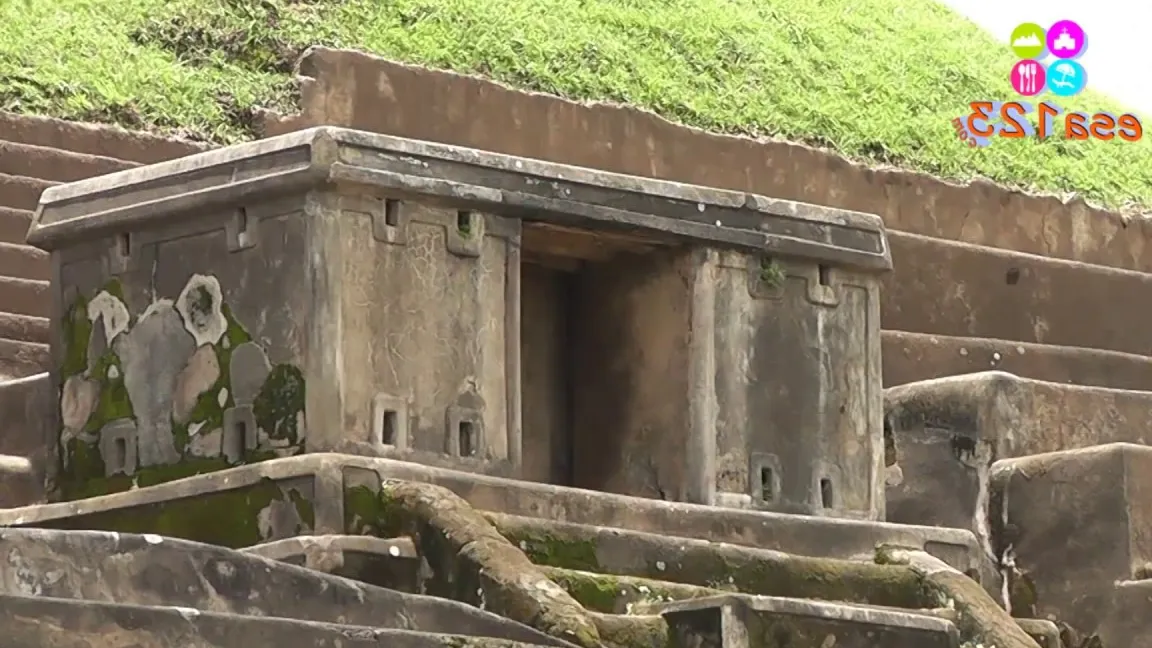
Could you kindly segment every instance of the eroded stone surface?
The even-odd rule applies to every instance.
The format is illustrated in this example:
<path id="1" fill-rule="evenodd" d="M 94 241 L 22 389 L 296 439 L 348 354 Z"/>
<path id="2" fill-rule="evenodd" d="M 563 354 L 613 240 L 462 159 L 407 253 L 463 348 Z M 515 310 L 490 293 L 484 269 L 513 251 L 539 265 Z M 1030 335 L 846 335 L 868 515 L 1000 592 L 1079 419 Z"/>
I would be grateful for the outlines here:
<path id="1" fill-rule="evenodd" d="M 223 548 L 156 536 L 93 532 L 20 529 L 1 529 L 0 540 L 0 592 L 8 596 L 31 596 L 73 600 L 79 604 L 72 609 L 82 611 L 93 603 L 117 603 L 138 606 L 165 606 L 227 614 L 252 614 L 316 621 L 339 619 L 344 623 L 402 630 L 501 638 L 561 647 L 568 644 L 511 621 L 461 603 L 424 596 L 400 593 Z M 49 608 L 30 603 L 28 609 L 49 616 Z"/>
<path id="2" fill-rule="evenodd" d="M 113 346 L 124 365 L 124 381 L 138 424 L 139 437 L 137 441 L 139 462 L 143 467 L 175 463 L 180 457 L 173 438 L 172 417 L 173 392 L 179 375 L 196 349 L 192 336 L 186 331 L 179 315 L 169 302 L 156 302 L 131 330 L 116 340 Z"/>
<path id="3" fill-rule="evenodd" d="M 214 348 L 210 345 L 204 345 L 199 347 L 191 357 L 177 378 L 173 399 L 172 412 L 174 420 L 178 423 L 187 423 L 200 395 L 213 386 L 219 378 L 220 372 L 219 362 Z"/>
<path id="4" fill-rule="evenodd" d="M 475 636 L 418 632 L 385 628 L 257 616 L 244 616 L 204 612 L 190 608 L 129 605 L 2 595 L 0 601 L 6 612 L 5 635 L 14 646 L 153 646 L 178 645 L 202 648 L 242 648 L 268 644 L 293 648 L 344 648 L 352 646 L 395 646 L 399 648 L 527 648 L 534 645 L 556 645 L 543 642 L 529 643 Z"/>
<path id="5" fill-rule="evenodd" d="M 995 546 L 1006 569 L 1008 604 L 1017 616 L 1060 620 L 1079 642 L 1098 633 L 1109 614 L 1115 582 L 1140 577 L 1140 571 L 1152 558 L 1152 475 L 1152 448 L 1130 444 L 1111 444 L 1103 446 L 1059 452 L 998 462 L 993 469 L 993 517 Z"/>

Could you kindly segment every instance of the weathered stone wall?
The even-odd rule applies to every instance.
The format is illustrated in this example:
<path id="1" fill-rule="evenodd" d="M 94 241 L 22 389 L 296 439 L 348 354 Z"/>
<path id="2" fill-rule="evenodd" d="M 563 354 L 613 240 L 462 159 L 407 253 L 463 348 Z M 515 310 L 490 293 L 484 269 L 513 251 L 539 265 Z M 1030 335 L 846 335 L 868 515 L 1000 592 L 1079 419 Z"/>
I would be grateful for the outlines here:
<path id="1" fill-rule="evenodd" d="M 194 219 L 102 238 L 57 253 L 58 343 L 53 348 L 60 395 L 60 466 L 55 481 L 59 495 L 69 499 L 150 484 L 262 457 L 289 455 L 302 450 L 304 382 L 301 368 L 306 348 L 303 314 L 313 310 L 307 265 L 293 260 L 306 258 L 305 222 L 301 199 L 255 208 L 249 215 L 260 223 L 244 233 L 251 249 L 236 248 L 235 211 L 201 211 Z"/>

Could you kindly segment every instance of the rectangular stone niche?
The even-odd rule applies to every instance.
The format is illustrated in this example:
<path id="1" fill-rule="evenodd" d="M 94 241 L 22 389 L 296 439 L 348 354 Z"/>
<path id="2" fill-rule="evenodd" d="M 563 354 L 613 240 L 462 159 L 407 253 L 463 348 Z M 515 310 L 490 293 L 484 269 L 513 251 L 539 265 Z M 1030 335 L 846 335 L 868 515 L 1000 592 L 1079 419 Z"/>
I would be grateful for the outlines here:
<path id="1" fill-rule="evenodd" d="M 53 379 L 60 390 L 59 474 L 51 475 L 54 495 L 67 500 L 263 459 L 306 452 L 338 451 L 643 496 L 830 515 L 877 518 L 883 515 L 877 275 L 891 267 L 883 225 L 874 216 L 341 129 L 318 128 L 53 188 L 41 198 L 28 241 L 52 252 L 54 262 Z M 101 440 L 106 429 L 118 434 L 115 444 Z"/>

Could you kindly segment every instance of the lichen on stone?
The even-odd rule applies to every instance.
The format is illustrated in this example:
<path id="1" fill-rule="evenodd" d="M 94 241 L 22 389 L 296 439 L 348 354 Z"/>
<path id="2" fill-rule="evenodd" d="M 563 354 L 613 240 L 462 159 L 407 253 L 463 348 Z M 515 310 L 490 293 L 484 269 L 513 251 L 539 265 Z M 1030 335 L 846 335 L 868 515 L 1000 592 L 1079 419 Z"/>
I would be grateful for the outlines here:
<path id="1" fill-rule="evenodd" d="M 255 484 L 226 491 L 205 493 L 192 497 L 62 519 L 43 525 L 52 528 L 116 531 L 123 533 L 149 533 L 236 548 L 251 546 L 271 539 L 260 528 L 261 515 L 274 503 L 293 503 L 294 489 L 286 491 L 272 479 L 264 479 Z M 310 518 L 300 515 L 299 533 L 310 533 L 313 523 Z M 294 509 L 299 512 L 303 507 L 297 504 Z"/>
<path id="2" fill-rule="evenodd" d="M 305 383 L 303 374 L 297 367 L 287 364 L 280 364 L 273 367 L 253 403 L 253 413 L 258 427 L 271 438 L 286 441 L 291 444 L 299 443 L 299 428 L 305 405 Z"/>
<path id="3" fill-rule="evenodd" d="M 87 317 L 94 326 L 99 319 L 103 326 L 106 342 L 110 344 L 119 335 L 129 329 L 131 317 L 127 306 L 122 299 L 114 295 L 109 290 L 102 290 L 92 298 L 87 307 Z"/>
<path id="4" fill-rule="evenodd" d="M 223 313 L 223 293 L 218 279 L 212 275 L 193 274 L 178 297 L 175 306 L 180 315 L 186 329 L 193 337 L 197 346 L 218 343 L 228 329 L 228 322 Z"/>

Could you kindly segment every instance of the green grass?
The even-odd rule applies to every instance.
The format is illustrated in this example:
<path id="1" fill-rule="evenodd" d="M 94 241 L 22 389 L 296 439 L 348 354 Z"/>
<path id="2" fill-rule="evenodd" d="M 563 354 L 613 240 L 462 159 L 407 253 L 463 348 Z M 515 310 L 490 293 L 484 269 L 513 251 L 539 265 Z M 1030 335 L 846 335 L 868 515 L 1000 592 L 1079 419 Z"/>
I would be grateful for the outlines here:
<path id="1" fill-rule="evenodd" d="M 253 136 L 253 106 L 292 109 L 291 63 L 302 49 L 313 44 L 359 48 L 394 59 L 489 76 L 516 86 L 574 98 L 618 101 L 644 107 L 677 121 L 716 131 L 786 139 L 829 147 L 856 159 L 964 180 L 978 174 L 1015 187 L 1065 194 L 1071 191 L 1108 206 L 1152 205 L 1152 142 L 998 141 L 987 149 L 970 149 L 957 139 L 950 123 L 974 100 L 1010 98 L 1011 52 L 969 22 L 930 0 L 351 0 L 0 0 L 0 109 L 116 123 L 227 143 Z M 1110 101 L 1089 93 L 1074 102 L 1057 102 L 1071 109 L 1118 109 Z"/>

